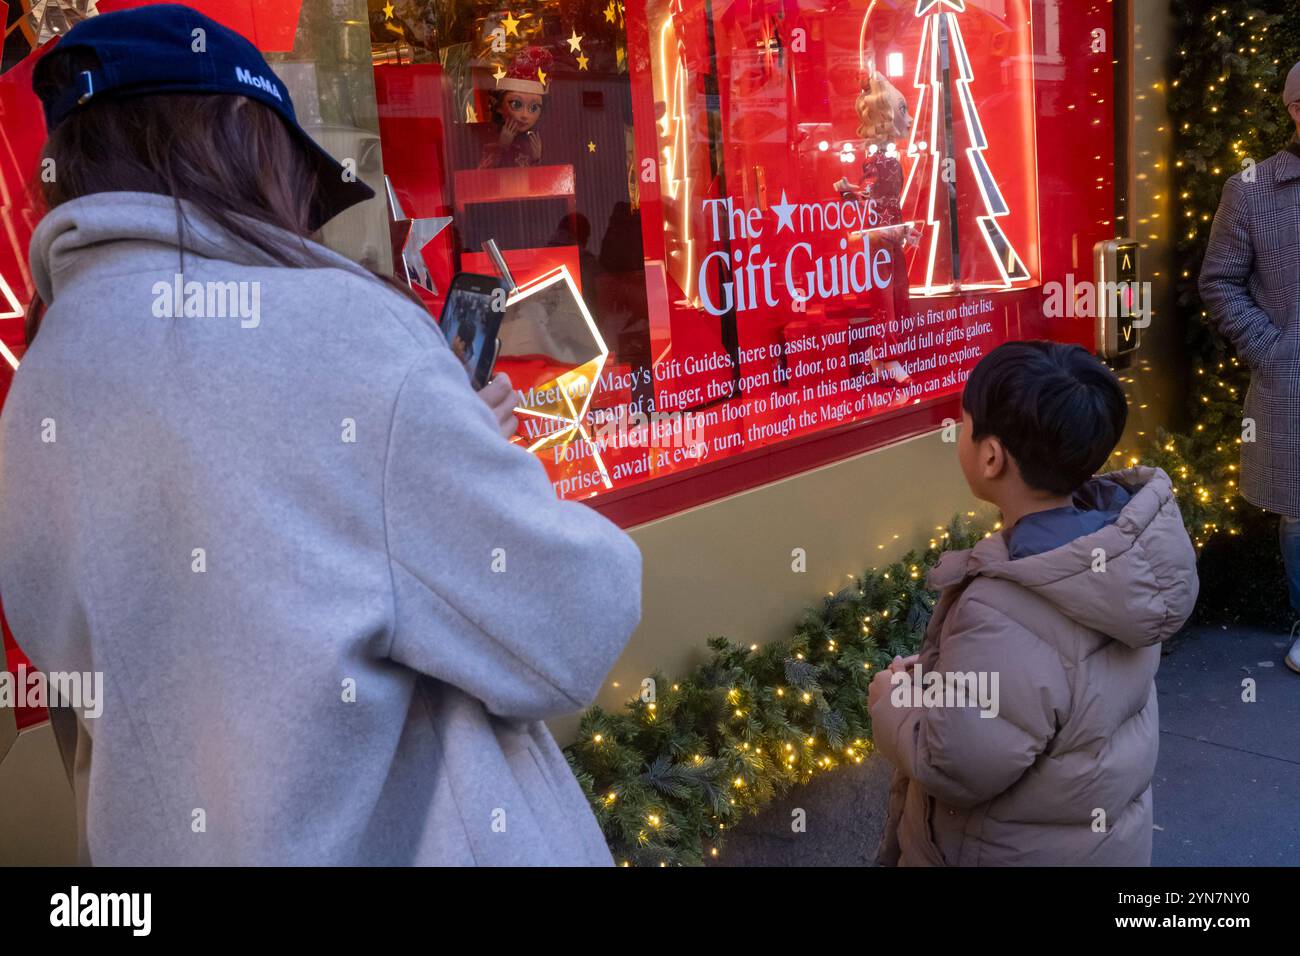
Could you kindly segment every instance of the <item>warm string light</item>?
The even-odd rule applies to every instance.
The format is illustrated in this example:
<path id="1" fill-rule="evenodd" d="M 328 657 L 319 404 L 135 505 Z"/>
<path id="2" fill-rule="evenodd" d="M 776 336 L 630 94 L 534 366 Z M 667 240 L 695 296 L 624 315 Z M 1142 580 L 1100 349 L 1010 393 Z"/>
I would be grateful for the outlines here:
<path id="1" fill-rule="evenodd" d="M 688 861 L 718 858 L 718 843 L 729 822 L 757 809 L 788 784 L 802 784 L 842 766 L 862 764 L 874 748 L 854 727 L 865 722 L 866 685 L 877 668 L 885 666 L 902 639 L 914 649 L 924 622 L 901 620 L 924 588 L 925 573 L 946 546 L 971 546 L 980 532 L 965 523 L 955 536 L 951 526 L 923 556 L 909 556 L 886 569 L 848 577 L 844 590 L 829 595 L 823 612 L 828 626 L 794 639 L 786 651 L 754 645 L 714 647 L 742 676 L 718 687 L 697 675 L 675 683 L 656 700 L 629 699 L 627 718 L 587 715 L 586 744 L 569 748 L 576 769 L 593 792 L 592 802 L 607 832 L 626 835 L 611 841 L 621 866 L 682 863 L 681 828 L 691 826 L 674 801 L 663 802 L 664 796 L 683 793 L 680 775 L 688 769 L 724 788 Z M 847 680 L 857 682 L 859 698 L 847 728 L 842 714 L 829 711 L 821 689 Z M 684 714 L 678 702 L 696 701 L 714 692 L 735 721 L 725 727 L 696 713 L 686 713 L 687 727 L 677 725 Z M 644 733 L 667 746 L 662 734 L 674 735 L 686 731 L 695 744 L 685 755 L 643 759 Z M 794 688 L 787 683 L 792 663 L 802 668 Z M 629 757 L 640 770 L 629 779 L 623 770 Z M 835 610 L 845 604 L 853 613 L 843 617 Z M 973 511 L 962 521 L 976 521 Z M 638 732 L 629 720 L 640 721 Z M 691 730 L 698 718 L 705 723 Z"/>

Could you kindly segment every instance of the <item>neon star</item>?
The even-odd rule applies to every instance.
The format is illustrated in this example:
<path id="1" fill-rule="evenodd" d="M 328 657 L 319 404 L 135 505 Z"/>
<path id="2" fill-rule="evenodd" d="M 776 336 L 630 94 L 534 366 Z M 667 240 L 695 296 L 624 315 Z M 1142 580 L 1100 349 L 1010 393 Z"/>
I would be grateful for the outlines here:
<path id="1" fill-rule="evenodd" d="M 395 11 L 394 5 L 390 2 L 383 8 L 386 20 L 391 20 Z"/>
<path id="2" fill-rule="evenodd" d="M 778 233 L 785 228 L 789 228 L 792 232 L 796 232 L 793 222 L 793 213 L 797 208 L 797 204 L 789 203 L 785 190 L 783 189 L 780 204 L 773 204 L 770 208 L 777 216 L 778 221 L 777 226 Z"/>
<path id="3" fill-rule="evenodd" d="M 964 12 L 964 4 L 965 0 L 918 0 L 916 14 L 917 18 L 923 15 L 932 8 L 941 3 L 949 7 L 958 12 Z"/>
<path id="4" fill-rule="evenodd" d="M 604 11 L 605 18 L 608 22 L 613 23 L 615 22 L 616 14 L 617 10 L 615 4 L 611 1 L 608 6 Z"/>
<path id="5" fill-rule="evenodd" d="M 506 35 L 510 35 L 519 36 L 518 32 L 518 28 L 520 21 L 513 17 L 512 11 L 508 11 L 506 17 L 501 22 L 506 30 Z"/>
<path id="6" fill-rule="evenodd" d="M 570 47 L 570 52 L 581 52 L 581 43 L 584 38 L 584 36 L 576 34 L 576 29 L 574 29 L 572 35 L 567 40 Z"/>
<path id="7" fill-rule="evenodd" d="M 577 62 L 580 70 L 584 71 L 588 70 L 589 58 L 584 55 L 586 54 L 580 54 L 577 58 Z"/>
<path id="8" fill-rule="evenodd" d="M 596 145 L 593 141 L 589 141 L 588 146 L 589 153 L 596 153 Z"/>
<path id="9" fill-rule="evenodd" d="M 545 85 L 547 81 L 547 75 L 539 66 L 537 73 L 539 82 Z"/>
<path id="10" fill-rule="evenodd" d="M 495 81 L 496 79 L 497 84 L 508 75 L 507 72 L 502 65 L 498 64 L 497 69 L 493 74 Z"/>

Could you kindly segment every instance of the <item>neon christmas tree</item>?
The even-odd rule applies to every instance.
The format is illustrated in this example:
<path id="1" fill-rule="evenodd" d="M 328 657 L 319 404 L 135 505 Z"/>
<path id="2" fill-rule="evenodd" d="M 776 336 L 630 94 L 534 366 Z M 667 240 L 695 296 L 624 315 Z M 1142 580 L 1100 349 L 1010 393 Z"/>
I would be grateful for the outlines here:
<path id="1" fill-rule="evenodd" d="M 1005 288 L 1032 278 L 998 220 L 1011 213 L 985 158 L 988 141 L 971 90 L 974 76 L 957 14 L 965 12 L 965 0 L 917 0 L 916 17 L 924 19 L 914 85 L 920 90 L 908 154 L 916 158 L 904 189 L 903 206 L 913 219 L 925 224 L 921 250 L 925 276 L 914 291 L 919 294 L 938 294 L 956 289 Z"/>

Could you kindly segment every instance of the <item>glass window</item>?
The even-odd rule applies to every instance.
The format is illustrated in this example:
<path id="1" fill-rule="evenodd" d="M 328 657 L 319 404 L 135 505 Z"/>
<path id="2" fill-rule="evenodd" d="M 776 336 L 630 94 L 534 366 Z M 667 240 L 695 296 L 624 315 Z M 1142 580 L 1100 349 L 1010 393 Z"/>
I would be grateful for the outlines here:
<path id="1" fill-rule="evenodd" d="M 254 38 L 290 87 L 304 123 L 384 198 L 350 211 L 326 228 L 325 241 L 373 267 L 405 270 L 436 317 L 455 274 L 497 272 L 484 244 L 494 240 L 516 285 L 503 322 L 498 365 L 525 394 L 518 441 L 540 457 L 561 495 L 611 504 L 670 487 L 673 509 L 925 431 L 959 415 L 956 399 L 975 361 L 1007 338 L 1045 337 L 1093 346 L 1092 319 L 1071 308 L 1074 294 L 1093 280 L 1093 246 L 1125 232 L 1115 212 L 1114 26 L 1111 7 L 1047 0 L 490 0 L 339 0 L 227 5 L 195 2 Z M 9 162 L 2 177 L 9 241 L 0 247 L 0 390 L 21 351 L 21 308 L 31 291 L 23 254 L 37 213 L 22 193 L 40 145 L 38 110 L 28 89 L 30 44 L 6 53 L 0 91 Z"/>
<path id="2" fill-rule="evenodd" d="M 1089 343 L 1090 325 L 1045 314 L 1044 284 L 1074 272 L 1089 280 L 1092 243 L 1113 234 L 1111 53 L 1062 47 L 1062 36 L 1091 37 L 1090 18 L 1109 31 L 1103 15 L 1030 0 L 718 0 L 410 2 L 370 0 L 370 23 L 385 170 L 405 216 L 451 219 L 423 252 L 433 310 L 456 271 L 493 272 L 482 244 L 495 239 L 519 288 L 506 312 L 499 365 L 525 394 L 519 440 L 541 456 L 560 494 L 574 499 L 609 493 L 834 430 L 857 428 L 862 449 L 873 444 L 872 423 L 955 398 L 977 359 L 1003 340 L 1033 335 Z M 1042 161 L 1043 126 L 1066 133 L 1078 153 Z"/>

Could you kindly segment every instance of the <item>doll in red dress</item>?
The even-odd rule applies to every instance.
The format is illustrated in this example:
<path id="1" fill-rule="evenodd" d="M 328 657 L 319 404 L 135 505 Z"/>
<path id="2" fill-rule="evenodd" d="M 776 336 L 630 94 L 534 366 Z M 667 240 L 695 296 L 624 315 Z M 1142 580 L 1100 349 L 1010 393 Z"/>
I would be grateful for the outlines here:
<path id="1" fill-rule="evenodd" d="M 905 251 L 919 240 L 918 230 L 904 220 L 900 204 L 904 181 L 904 173 L 895 142 L 910 134 L 912 122 L 905 97 L 880 72 L 874 72 L 865 82 L 854 104 L 860 121 L 857 133 L 864 139 L 865 157 L 861 182 L 856 187 L 844 179 L 835 185 L 843 198 L 870 203 L 869 234 L 872 248 L 888 250 L 893 267 L 893 278 L 888 287 L 871 290 L 862 297 L 871 322 L 885 324 L 906 314 L 910 306 L 908 271 Z M 901 362 L 885 354 L 894 337 L 888 336 L 871 342 L 874 354 L 872 366 L 882 378 L 901 386 L 908 384 L 909 376 Z M 851 241 L 859 241 L 861 232 L 850 235 Z"/>

